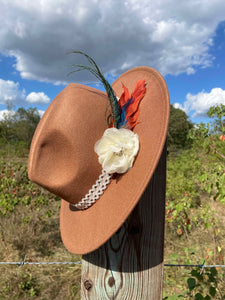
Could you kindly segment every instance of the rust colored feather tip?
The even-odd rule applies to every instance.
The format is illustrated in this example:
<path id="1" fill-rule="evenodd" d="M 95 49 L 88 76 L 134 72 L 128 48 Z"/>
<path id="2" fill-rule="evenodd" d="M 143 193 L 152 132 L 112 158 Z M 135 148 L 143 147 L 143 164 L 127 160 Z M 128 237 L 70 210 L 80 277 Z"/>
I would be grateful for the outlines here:
<path id="1" fill-rule="evenodd" d="M 119 100 L 119 105 L 121 113 L 121 118 L 120 122 L 119 127 L 125 127 L 130 129 L 131 131 L 138 124 L 138 120 L 140 109 L 140 103 L 144 96 L 146 91 L 146 85 L 145 80 L 139 80 L 137 82 L 133 92 L 130 97 L 130 95 L 128 90 L 122 83 L 123 90 L 124 90 Z"/>

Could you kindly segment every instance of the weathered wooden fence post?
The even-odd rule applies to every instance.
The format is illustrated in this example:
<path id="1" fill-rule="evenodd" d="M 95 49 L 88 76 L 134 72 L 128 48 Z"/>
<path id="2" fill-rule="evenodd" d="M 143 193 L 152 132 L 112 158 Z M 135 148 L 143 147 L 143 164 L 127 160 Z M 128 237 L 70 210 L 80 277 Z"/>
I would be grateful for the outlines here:
<path id="1" fill-rule="evenodd" d="M 113 235 L 111 239 L 100 248 L 93 252 L 83 256 L 81 286 L 81 299 L 104 300 L 110 299 L 127 300 L 155 300 L 162 299 L 163 279 L 163 259 L 164 237 L 165 199 L 166 171 L 166 147 L 165 145 L 157 167 L 149 184 L 141 199 L 129 217 L 119 230 Z"/>

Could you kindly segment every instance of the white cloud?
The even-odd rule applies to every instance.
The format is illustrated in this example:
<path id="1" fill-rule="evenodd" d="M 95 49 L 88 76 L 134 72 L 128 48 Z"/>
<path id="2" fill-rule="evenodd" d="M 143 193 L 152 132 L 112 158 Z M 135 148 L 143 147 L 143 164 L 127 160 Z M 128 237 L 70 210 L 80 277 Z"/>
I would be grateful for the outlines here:
<path id="1" fill-rule="evenodd" d="M 28 102 L 34 104 L 43 104 L 48 103 L 50 102 L 50 98 L 45 94 L 42 92 L 35 93 L 37 92 L 35 92 L 31 92 L 31 93 L 27 95 L 26 100 Z"/>
<path id="2" fill-rule="evenodd" d="M 15 56 L 17 61 L 15 67 L 20 73 L 23 78 L 50 81 L 56 83 L 72 80 L 95 80 L 87 77 L 87 72 L 79 73 L 78 78 L 74 75 L 71 79 L 67 77 L 71 64 L 83 62 L 77 56 L 65 55 L 66 51 L 74 49 L 84 51 L 94 58 L 104 73 L 110 73 L 117 76 L 128 68 L 140 65 L 146 65 L 156 68 L 163 74 L 177 74 L 181 72 L 194 73 L 197 67 L 207 67 L 212 63 L 213 59 L 208 50 L 212 42 L 213 35 L 219 22 L 224 20 L 225 0 L 192 0 L 188 1 L 166 0 L 157 1 L 141 0 L 128 0 L 124 1 L 106 0 L 63 0 L 59 1 L 51 0 L 32 1 L 24 0 L 18 0 L 10 1 L 0 0 L 1 9 L 0 50 L 3 54 Z"/>
<path id="3" fill-rule="evenodd" d="M 8 103 L 14 105 L 18 105 L 22 106 L 28 104 L 26 103 L 35 104 L 45 104 L 50 102 L 50 99 L 45 93 L 41 92 L 32 92 L 27 95 L 25 89 L 21 89 L 19 83 L 17 82 L 12 81 L 8 80 L 4 80 L 0 78 L 0 104 L 4 104 L 4 105 Z"/>
<path id="4" fill-rule="evenodd" d="M 174 108 L 183 110 L 184 112 L 184 107 L 179 103 L 174 103 L 172 104 Z"/>
<path id="5" fill-rule="evenodd" d="M 21 90 L 18 82 L 12 82 L 14 81 L 0 79 L 0 104 L 6 104 L 7 102 L 11 103 L 15 103 L 15 102 L 19 103 L 25 99 L 25 89 Z"/>
<path id="6" fill-rule="evenodd" d="M 224 90 L 220 88 L 213 88 L 209 93 L 202 91 L 195 95 L 189 93 L 186 95 L 186 99 L 187 99 L 184 103 L 184 108 L 186 113 L 193 113 L 192 117 L 197 117 L 206 116 L 206 114 L 210 107 L 213 106 L 221 104 L 225 104 L 225 90 Z"/>
<path id="7" fill-rule="evenodd" d="M 15 111 L 11 110 L 3 109 L 5 110 L 0 110 L 0 121 L 4 119 L 8 116 L 15 114 Z"/>

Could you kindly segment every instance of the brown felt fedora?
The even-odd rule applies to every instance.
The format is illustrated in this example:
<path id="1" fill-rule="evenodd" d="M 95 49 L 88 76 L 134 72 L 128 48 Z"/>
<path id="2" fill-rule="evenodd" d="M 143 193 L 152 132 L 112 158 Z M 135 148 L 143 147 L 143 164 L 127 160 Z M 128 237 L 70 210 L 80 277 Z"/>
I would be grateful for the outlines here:
<path id="1" fill-rule="evenodd" d="M 84 254 L 95 250 L 108 240 L 119 228 L 129 215 L 143 194 L 154 172 L 160 157 L 166 140 L 169 118 L 169 97 L 166 84 L 162 76 L 154 69 L 147 67 L 138 67 L 128 71 L 118 78 L 111 86 L 118 97 L 123 93 L 122 83 L 132 92 L 138 80 L 144 79 L 146 83 L 146 92 L 140 104 L 140 112 L 137 126 L 133 129 L 139 138 L 140 147 L 132 168 L 120 176 L 118 180 L 112 179 L 105 191 L 92 206 L 84 210 L 75 209 L 73 205 L 79 202 L 87 193 L 99 177 L 102 169 L 94 149 L 95 142 L 100 139 L 107 128 L 107 124 L 105 120 L 105 110 L 107 102 L 107 95 L 103 92 L 90 87 L 78 84 L 69 84 L 63 91 L 59 93 L 49 106 L 39 124 L 34 135 L 30 151 L 28 171 L 30 179 L 62 198 L 60 217 L 60 227 L 63 242 L 68 250 L 76 254 Z"/>

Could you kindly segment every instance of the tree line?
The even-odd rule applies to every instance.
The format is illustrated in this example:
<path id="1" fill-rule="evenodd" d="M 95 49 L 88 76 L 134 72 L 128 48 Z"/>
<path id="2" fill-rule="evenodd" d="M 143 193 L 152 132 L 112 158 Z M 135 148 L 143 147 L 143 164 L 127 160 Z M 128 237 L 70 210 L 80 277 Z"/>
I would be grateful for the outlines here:
<path id="1" fill-rule="evenodd" d="M 5 113 L 2 120 L 0 122 L 0 137 L 5 143 L 18 142 L 23 142 L 26 147 L 29 148 L 32 140 L 33 135 L 38 124 L 41 118 L 37 108 L 30 108 L 26 109 L 21 107 L 15 112 L 8 110 L 8 113 Z M 193 136 L 203 135 L 207 136 L 209 133 L 209 127 L 203 123 L 196 125 L 192 123 L 189 119 L 187 115 L 183 110 L 176 108 L 172 105 L 170 105 L 170 118 L 168 132 L 168 148 L 175 149 L 184 148 L 190 145 Z M 222 104 L 211 107 L 207 113 L 208 116 L 214 120 L 213 125 L 213 129 L 214 133 L 225 135 L 225 105 Z"/>
<path id="2" fill-rule="evenodd" d="M 38 124 L 41 118 L 37 108 L 30 108 L 26 109 L 21 107 L 15 112 L 10 110 L 3 115 L 3 119 L 0 122 L 0 138 L 6 143 L 23 142 L 26 147 L 29 148 L 32 140 L 33 135 Z"/>

